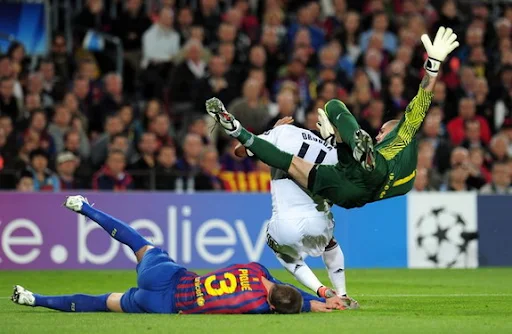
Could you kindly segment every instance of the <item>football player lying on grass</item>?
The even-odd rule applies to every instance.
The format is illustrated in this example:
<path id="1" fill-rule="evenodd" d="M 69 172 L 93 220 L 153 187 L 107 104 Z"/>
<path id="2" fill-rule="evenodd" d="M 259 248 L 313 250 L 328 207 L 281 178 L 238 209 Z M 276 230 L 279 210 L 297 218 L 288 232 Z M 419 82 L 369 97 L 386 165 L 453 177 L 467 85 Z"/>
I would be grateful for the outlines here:
<path id="1" fill-rule="evenodd" d="M 66 207 L 87 217 L 99 224 L 111 237 L 131 248 L 137 257 L 137 287 L 130 289 L 124 293 L 109 293 L 102 295 L 87 295 L 83 294 L 52 296 L 47 296 L 33 293 L 18 285 L 14 287 L 12 301 L 17 304 L 38 307 L 38 306 L 66 312 L 110 312 L 140 313 L 229 314 L 259 314 L 274 313 L 291 314 L 303 312 L 328 312 L 334 309 L 346 309 L 339 297 L 324 299 L 309 294 L 291 285 L 282 283 L 274 278 L 264 266 L 258 263 L 237 264 L 200 276 L 175 263 L 164 250 L 155 247 L 129 225 L 103 212 L 92 207 L 83 196 L 69 196 L 64 203 Z"/>

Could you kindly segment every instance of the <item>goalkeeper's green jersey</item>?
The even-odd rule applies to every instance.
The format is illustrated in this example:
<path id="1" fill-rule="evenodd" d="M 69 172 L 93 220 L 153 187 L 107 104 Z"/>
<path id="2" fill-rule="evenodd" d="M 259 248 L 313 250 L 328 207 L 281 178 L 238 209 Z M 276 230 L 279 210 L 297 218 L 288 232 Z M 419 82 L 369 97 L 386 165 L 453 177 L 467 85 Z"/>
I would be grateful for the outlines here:
<path id="1" fill-rule="evenodd" d="M 420 87 L 418 93 L 406 108 L 404 115 L 394 129 L 386 136 L 384 140 L 375 146 L 375 149 L 385 160 L 379 159 L 378 163 L 386 162 L 388 169 L 387 180 L 378 193 L 374 201 L 402 195 L 407 193 L 412 189 L 416 175 L 416 171 L 418 150 L 418 145 L 416 135 L 421 126 L 430 105 L 432 97 L 432 93 L 426 91 Z"/>

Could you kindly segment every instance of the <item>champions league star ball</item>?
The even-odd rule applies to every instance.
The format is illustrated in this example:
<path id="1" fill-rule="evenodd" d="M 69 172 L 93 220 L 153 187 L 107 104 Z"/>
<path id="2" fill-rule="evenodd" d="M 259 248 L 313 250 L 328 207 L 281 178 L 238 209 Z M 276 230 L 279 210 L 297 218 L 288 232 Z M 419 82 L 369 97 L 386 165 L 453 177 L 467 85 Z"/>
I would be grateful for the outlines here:
<path id="1" fill-rule="evenodd" d="M 468 244 L 477 237 L 475 231 L 468 231 L 465 220 L 462 215 L 445 208 L 433 208 L 431 211 L 420 217 L 416 224 L 416 244 L 419 251 L 426 261 L 432 264 L 432 267 L 445 268 L 457 267 L 462 268 L 467 267 Z"/>

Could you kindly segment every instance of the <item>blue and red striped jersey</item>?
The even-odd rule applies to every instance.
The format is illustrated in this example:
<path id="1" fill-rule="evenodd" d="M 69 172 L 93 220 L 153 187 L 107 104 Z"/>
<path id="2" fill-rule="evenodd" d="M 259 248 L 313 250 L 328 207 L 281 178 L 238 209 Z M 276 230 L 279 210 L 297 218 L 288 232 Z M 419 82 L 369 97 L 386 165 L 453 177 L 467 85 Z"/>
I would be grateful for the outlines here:
<path id="1" fill-rule="evenodd" d="M 271 313 L 270 305 L 266 302 L 268 293 L 260 278 L 264 277 L 274 282 L 274 280 L 265 267 L 258 263 L 249 263 L 247 264 L 237 264 L 200 276 L 192 272 L 186 272 L 180 279 L 176 287 L 175 302 L 175 308 L 177 312 L 186 314 L 203 313 L 234 314 L 256 314 Z"/>

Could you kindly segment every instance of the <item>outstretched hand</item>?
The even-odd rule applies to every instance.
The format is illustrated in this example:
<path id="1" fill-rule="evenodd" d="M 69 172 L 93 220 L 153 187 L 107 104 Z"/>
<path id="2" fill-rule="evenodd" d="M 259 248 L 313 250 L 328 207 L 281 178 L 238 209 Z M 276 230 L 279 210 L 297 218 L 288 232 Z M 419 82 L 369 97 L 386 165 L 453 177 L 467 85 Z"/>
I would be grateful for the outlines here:
<path id="1" fill-rule="evenodd" d="M 341 298 L 337 296 L 329 298 L 326 299 L 326 304 L 328 308 L 333 309 L 341 310 L 345 310 L 346 308 Z"/>
<path id="2" fill-rule="evenodd" d="M 452 51 L 459 46 L 459 42 L 457 40 L 457 36 L 451 28 L 446 28 L 441 26 L 438 30 L 433 42 L 432 42 L 427 34 L 423 34 L 421 37 L 421 40 L 426 50 L 428 55 L 428 59 L 425 63 L 424 67 L 431 76 L 437 76 L 441 64 Z"/>
<path id="3" fill-rule="evenodd" d="M 312 300 L 311 302 L 310 300 L 311 306 L 311 312 L 332 312 L 332 309 L 327 306 L 327 304 L 319 301 Z"/>

